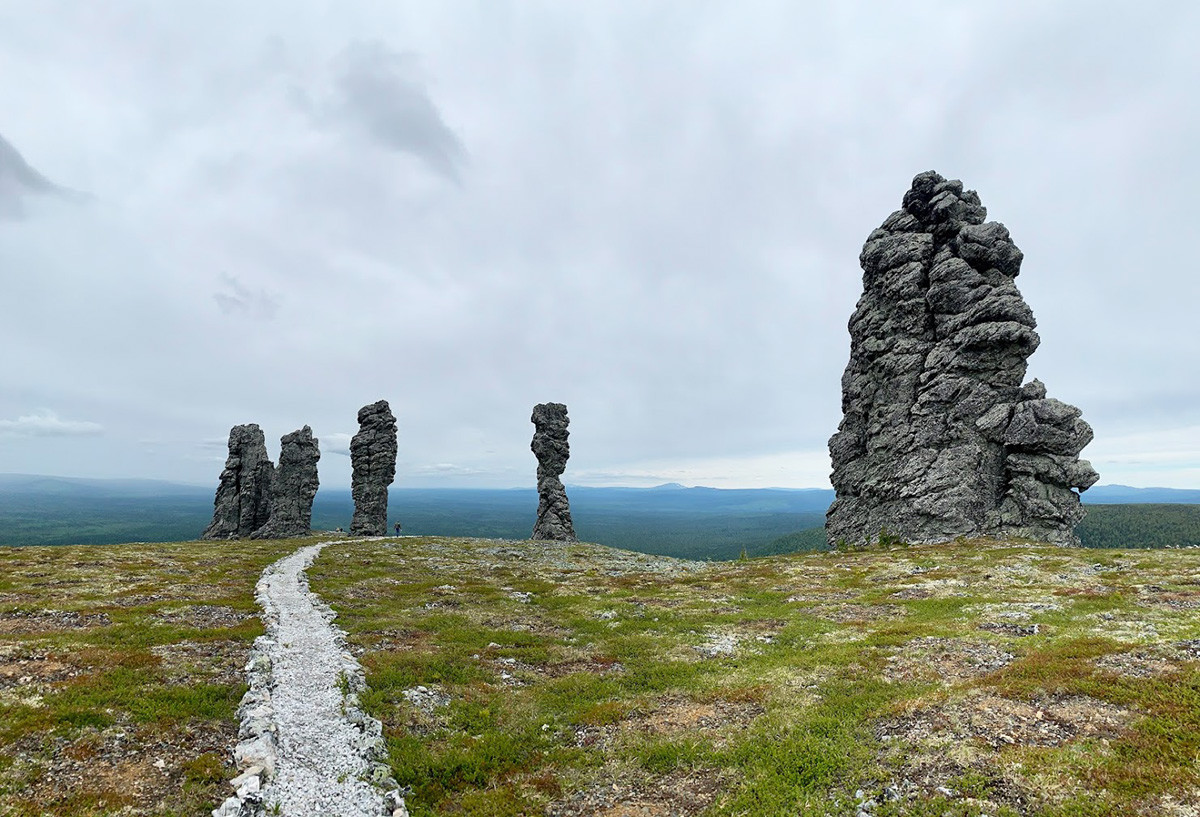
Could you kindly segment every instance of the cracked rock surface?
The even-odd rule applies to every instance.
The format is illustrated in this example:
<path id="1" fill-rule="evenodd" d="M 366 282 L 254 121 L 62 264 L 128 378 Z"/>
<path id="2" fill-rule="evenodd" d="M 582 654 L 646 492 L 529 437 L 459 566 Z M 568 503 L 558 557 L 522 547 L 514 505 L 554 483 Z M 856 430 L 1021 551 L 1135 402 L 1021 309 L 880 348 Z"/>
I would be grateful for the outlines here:
<path id="1" fill-rule="evenodd" d="M 394 813 L 379 787 L 397 789 L 387 767 L 377 762 L 385 752 L 380 723 L 359 710 L 357 694 L 363 687 L 362 669 L 346 648 L 345 634 L 332 624 L 334 612 L 309 590 L 304 571 L 330 541 L 304 547 L 266 568 L 257 586 L 257 598 L 264 611 L 267 633 L 256 640 L 247 668 L 250 686 L 239 708 L 241 723 L 235 755 L 241 774 L 232 782 L 238 793 L 213 811 L 213 817 L 257 817 L 264 814 L 370 817 Z M 387 796 L 395 803 L 398 796 L 395 790 Z"/>
<path id="2" fill-rule="evenodd" d="M 542 540 L 572 541 L 576 539 L 565 488 L 560 478 L 565 469 L 569 455 L 567 406 L 560 403 L 537 404 L 533 410 L 531 420 L 535 426 L 535 433 L 530 448 L 538 459 L 537 476 L 539 503 L 536 520 L 531 539 Z"/>
<path id="3" fill-rule="evenodd" d="M 268 522 L 252 534 L 252 538 L 284 538 L 308 534 L 311 526 L 312 503 L 319 486 L 317 466 L 320 456 L 318 441 L 313 435 L 310 427 L 306 426 L 281 437 L 280 460 L 274 476 L 270 514 Z"/>
<path id="4" fill-rule="evenodd" d="M 1093 436 L 1079 409 L 1048 397 L 1041 381 L 1024 382 L 1027 360 L 1040 343 L 1032 312 L 1013 283 L 1024 257 L 1001 223 L 985 221 L 986 211 L 976 193 L 931 171 L 916 176 L 899 209 L 868 237 L 862 251 L 863 293 L 849 322 L 852 352 L 842 380 L 844 418 L 829 444 L 836 498 L 826 517 L 830 544 L 872 542 L 884 532 L 911 542 L 947 541 L 958 536 L 1019 536 L 1059 544 L 1080 544 L 1073 530 L 1084 514 L 1078 493 L 1097 482 L 1099 476 L 1079 454 Z"/>
<path id="5" fill-rule="evenodd" d="M 381 400 L 360 409 L 357 418 L 361 429 L 352 439 L 350 447 L 352 467 L 352 491 L 355 507 L 350 529 L 351 535 L 378 536 L 387 533 L 388 488 L 395 479 L 398 446 L 396 420 L 387 401 Z"/>
<path id="6" fill-rule="evenodd" d="M 235 425 L 230 432 L 228 442 L 228 457 L 220 478 L 214 501 L 214 518 L 201 536 L 205 539 L 227 539 L 247 537 L 267 523 L 270 513 L 274 471 L 274 467 L 268 456 L 263 432 L 257 424 Z"/>

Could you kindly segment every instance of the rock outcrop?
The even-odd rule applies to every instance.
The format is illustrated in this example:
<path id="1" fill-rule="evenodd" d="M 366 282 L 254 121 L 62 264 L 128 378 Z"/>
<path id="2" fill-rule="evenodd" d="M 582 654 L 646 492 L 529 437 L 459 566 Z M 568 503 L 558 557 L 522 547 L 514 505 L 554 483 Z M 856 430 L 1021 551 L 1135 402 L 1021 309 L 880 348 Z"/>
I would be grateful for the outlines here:
<path id="1" fill-rule="evenodd" d="M 355 505 L 350 531 L 352 535 L 381 536 L 387 532 L 388 489 L 395 477 L 398 447 L 396 420 L 387 401 L 381 400 L 359 410 L 357 417 L 361 429 L 352 439 L 350 447 L 352 468 L 352 494 Z"/>
<path id="2" fill-rule="evenodd" d="M 560 479 L 569 457 L 567 406 L 559 403 L 537 404 L 533 410 L 531 420 L 535 425 L 535 433 L 530 447 L 538 461 L 537 475 L 539 499 L 537 515 L 531 538 L 537 540 L 575 541 L 576 539 L 565 489 Z"/>
<path id="3" fill-rule="evenodd" d="M 306 424 L 303 428 L 281 437 L 280 460 L 274 474 L 269 517 L 265 525 L 253 532 L 252 538 L 281 538 L 306 535 L 310 530 L 311 524 L 312 504 L 319 485 L 317 466 L 320 457 L 318 441 L 313 435 L 310 427 Z"/>
<path id="4" fill-rule="evenodd" d="M 917 175 L 900 208 L 869 236 L 860 255 L 865 290 L 849 323 L 852 352 L 842 380 L 844 418 L 829 444 L 836 497 L 826 516 L 830 544 L 875 541 L 883 532 L 911 542 L 944 541 L 962 535 L 1020 536 L 1061 544 L 1079 544 L 1072 529 L 1084 514 L 1077 491 L 1093 486 L 1099 475 L 1078 455 L 1093 437 L 1077 408 L 1047 397 L 1045 388 L 1037 379 L 1023 386 L 1027 359 L 1039 345 L 1033 314 L 1014 284 L 1023 256 L 1001 223 L 985 221 L 986 213 L 977 194 L 931 171 Z"/>
<path id="5" fill-rule="evenodd" d="M 267 523 L 270 514 L 274 467 L 267 454 L 264 434 L 257 424 L 235 425 L 229 433 L 227 462 L 220 476 L 215 498 L 213 519 L 201 536 L 205 539 L 227 539 L 247 537 Z"/>

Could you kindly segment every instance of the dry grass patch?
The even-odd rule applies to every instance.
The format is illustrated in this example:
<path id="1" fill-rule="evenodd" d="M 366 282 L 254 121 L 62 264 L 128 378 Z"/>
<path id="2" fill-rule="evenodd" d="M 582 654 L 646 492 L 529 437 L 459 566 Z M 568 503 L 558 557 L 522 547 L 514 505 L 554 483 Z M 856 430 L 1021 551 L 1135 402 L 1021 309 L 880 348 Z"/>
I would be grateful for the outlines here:
<path id="1" fill-rule="evenodd" d="M 206 542 L 105 546 L 0 548 L 0 585 L 5 591 L 0 627 L 5 642 L 0 653 L 0 815 L 49 817 L 91 815 L 205 817 L 222 797 L 234 770 L 228 760 L 238 729 L 234 710 L 244 689 L 242 671 L 249 643 L 262 627 L 248 612 L 254 610 L 254 586 L 266 565 L 298 546 L 298 541 L 276 542 Z"/>

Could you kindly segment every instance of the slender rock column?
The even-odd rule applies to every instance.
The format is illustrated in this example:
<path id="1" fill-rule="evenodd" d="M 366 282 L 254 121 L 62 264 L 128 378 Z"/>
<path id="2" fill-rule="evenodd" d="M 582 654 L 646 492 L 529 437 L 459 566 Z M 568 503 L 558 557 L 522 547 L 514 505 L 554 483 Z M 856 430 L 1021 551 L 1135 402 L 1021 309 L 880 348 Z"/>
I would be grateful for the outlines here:
<path id="1" fill-rule="evenodd" d="M 539 498 L 537 517 L 531 538 L 535 540 L 575 541 L 576 539 L 565 489 L 560 479 L 569 457 L 567 406 L 559 403 L 547 403 L 534 406 L 531 420 L 535 425 L 535 433 L 530 447 L 538 461 L 537 473 Z"/>
<path id="2" fill-rule="evenodd" d="M 398 447 L 396 419 L 385 399 L 359 409 L 357 417 L 361 429 L 352 439 L 350 447 L 352 467 L 352 492 L 355 508 L 350 530 L 352 535 L 369 536 L 386 535 L 388 504 L 388 489 L 395 477 Z"/>

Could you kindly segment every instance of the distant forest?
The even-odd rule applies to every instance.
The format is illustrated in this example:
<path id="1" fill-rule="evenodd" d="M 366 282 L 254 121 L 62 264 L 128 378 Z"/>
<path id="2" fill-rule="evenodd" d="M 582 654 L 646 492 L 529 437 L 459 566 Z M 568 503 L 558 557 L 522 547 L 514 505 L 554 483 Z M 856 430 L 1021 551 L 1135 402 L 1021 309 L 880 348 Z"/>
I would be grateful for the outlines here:
<path id="1" fill-rule="evenodd" d="M 832 498 L 832 490 L 726 489 L 667 487 L 649 489 L 568 487 L 578 537 L 583 540 L 649 553 L 697 559 L 721 560 L 826 548 L 823 514 Z M 211 519 L 213 491 L 203 488 L 145 481 L 90 480 L 0 475 L 0 545 L 75 544 L 108 544 L 133 541 L 182 541 L 196 538 Z M 533 489 L 492 490 L 392 488 L 389 523 L 400 520 L 405 534 L 524 539 L 530 534 L 538 501 Z M 1117 504 L 1087 504 L 1088 514 L 1077 530 L 1085 546 L 1137 548 L 1200 546 L 1200 503 L 1200 492 L 1101 486 L 1085 495 Z M 353 507 L 349 491 L 321 489 L 314 504 L 313 528 L 320 530 L 348 529 Z"/>
<path id="2" fill-rule="evenodd" d="M 1114 504 L 1110 505 L 1087 505 L 1087 515 L 1076 529 L 1085 547 L 1102 548 L 1200 547 L 1200 505 L 1186 504 Z"/>

